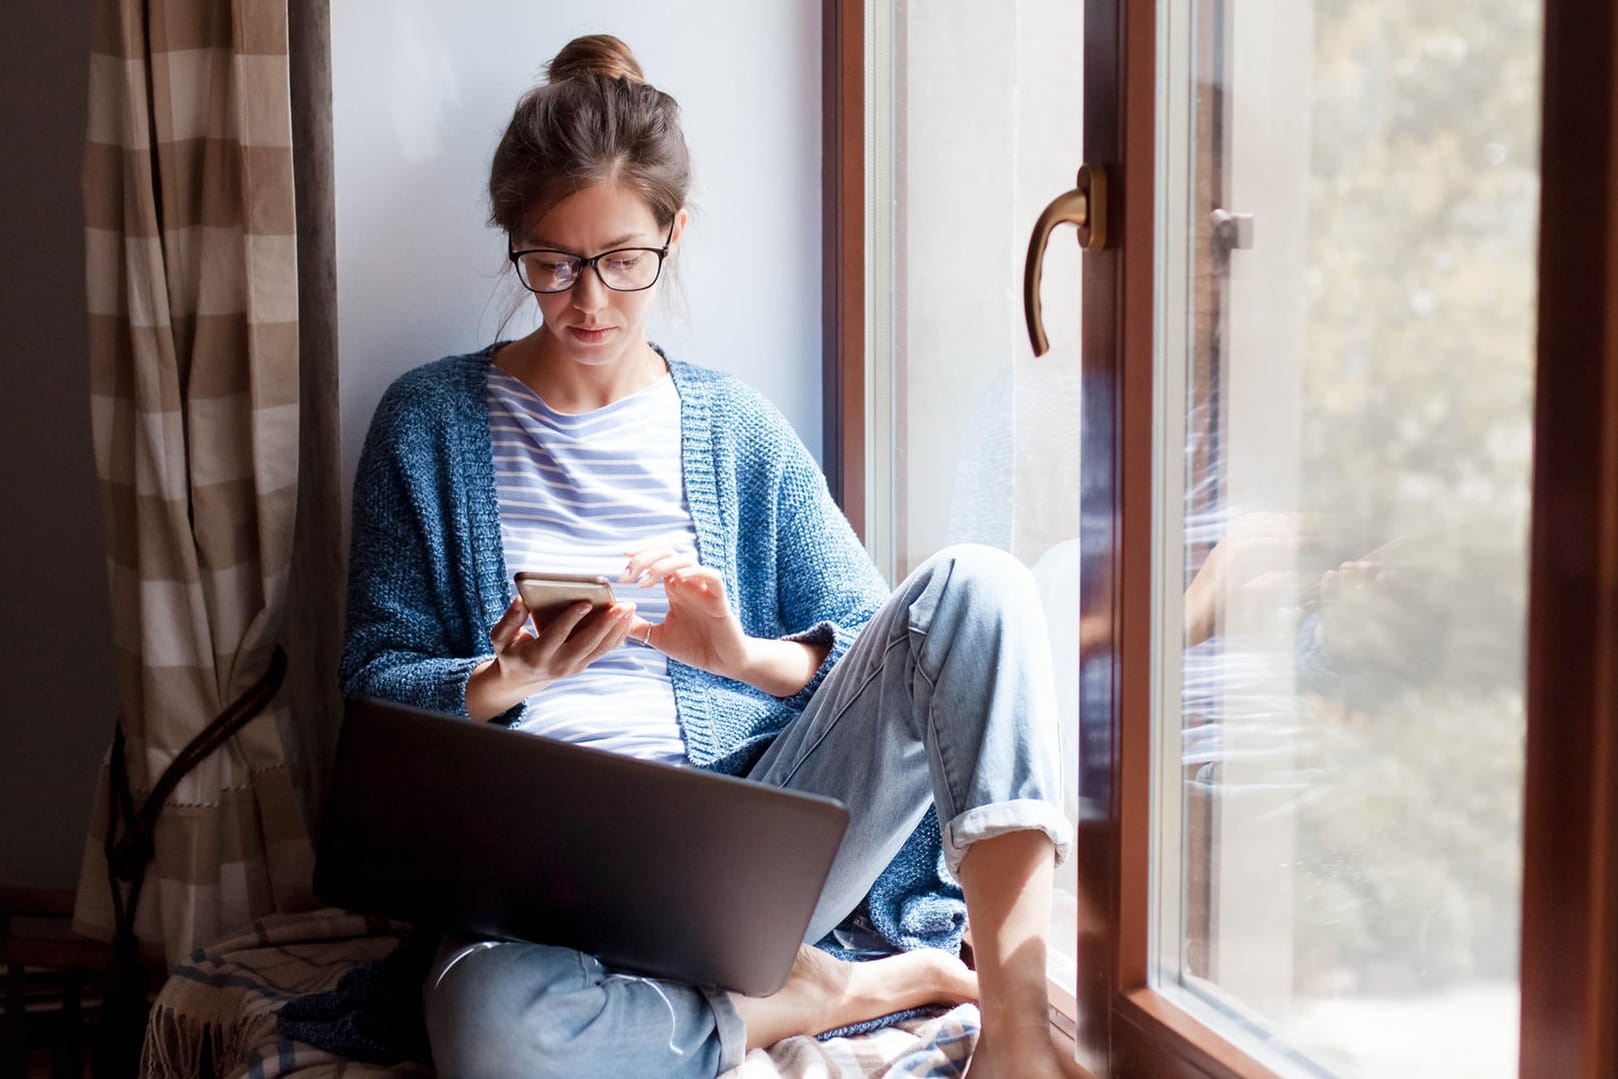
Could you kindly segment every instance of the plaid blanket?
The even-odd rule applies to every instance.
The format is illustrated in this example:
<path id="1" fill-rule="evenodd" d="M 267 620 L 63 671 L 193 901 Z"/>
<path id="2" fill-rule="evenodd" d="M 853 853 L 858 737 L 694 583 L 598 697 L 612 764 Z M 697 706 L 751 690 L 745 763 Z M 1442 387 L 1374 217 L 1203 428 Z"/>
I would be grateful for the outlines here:
<path id="1" fill-rule="evenodd" d="M 141 1075 L 147 1079 L 305 1079 L 432 1078 L 432 1070 L 418 1064 L 383 1066 L 358 1063 L 281 1035 L 275 1014 L 293 997 L 331 991 L 347 970 L 384 959 L 398 944 L 405 926 L 332 909 L 304 914 L 268 917 L 194 955 L 176 968 L 154 1005 L 142 1055 Z M 952 1077 L 963 1075 L 978 1033 L 978 1012 L 967 1003 L 942 1014 L 918 1018 L 869 1033 L 824 1040 L 797 1036 L 752 1053 L 723 1079 L 789 1079 L 812 1076 L 830 1079 Z"/>

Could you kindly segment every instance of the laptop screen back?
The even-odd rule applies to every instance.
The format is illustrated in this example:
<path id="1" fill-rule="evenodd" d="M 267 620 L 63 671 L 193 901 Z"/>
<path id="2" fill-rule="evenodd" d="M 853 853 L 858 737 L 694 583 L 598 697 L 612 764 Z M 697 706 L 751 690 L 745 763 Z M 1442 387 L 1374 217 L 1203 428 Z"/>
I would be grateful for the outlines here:
<path id="1" fill-rule="evenodd" d="M 772 993 L 785 981 L 847 824 L 847 812 L 835 801 L 703 771 L 649 762 L 380 701 L 358 701 L 349 705 L 321 830 L 314 888 L 323 901 L 346 908 L 474 934 L 568 946 L 595 955 L 608 966 L 757 995 Z"/>

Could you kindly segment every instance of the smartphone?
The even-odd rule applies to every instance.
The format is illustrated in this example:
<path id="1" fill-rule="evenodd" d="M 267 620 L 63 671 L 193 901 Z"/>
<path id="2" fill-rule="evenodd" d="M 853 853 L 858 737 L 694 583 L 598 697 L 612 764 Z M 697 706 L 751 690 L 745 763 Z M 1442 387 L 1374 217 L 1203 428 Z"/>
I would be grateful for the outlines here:
<path id="1" fill-rule="evenodd" d="M 518 592 L 538 626 L 548 622 L 568 606 L 581 600 L 590 601 L 592 613 L 613 604 L 614 597 L 609 578 L 598 575 L 573 575 L 523 571 L 515 574 L 515 582 Z"/>

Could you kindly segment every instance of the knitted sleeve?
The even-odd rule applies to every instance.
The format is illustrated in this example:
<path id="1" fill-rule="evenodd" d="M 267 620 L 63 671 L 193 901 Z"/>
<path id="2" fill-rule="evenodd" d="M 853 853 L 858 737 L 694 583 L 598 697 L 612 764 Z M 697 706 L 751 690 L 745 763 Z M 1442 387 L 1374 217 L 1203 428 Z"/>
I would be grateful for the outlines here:
<path id="1" fill-rule="evenodd" d="M 433 433 L 436 429 L 412 399 L 409 375 L 389 389 L 378 406 L 364 445 L 354 484 L 346 641 L 339 672 L 344 698 L 377 697 L 445 713 L 466 715 L 465 690 L 468 677 L 483 657 L 467 657 L 465 643 L 456 641 L 458 624 L 448 576 L 449 480 L 442 455 L 434 452 Z"/>
<path id="2" fill-rule="evenodd" d="M 804 707 L 823 679 L 886 600 L 889 589 L 843 513 L 837 505 L 816 462 L 783 417 L 777 416 L 781 428 L 779 470 L 775 494 L 777 584 L 781 620 L 789 631 L 785 638 L 828 647 L 826 659 L 805 687 L 788 702 L 795 707 Z"/>

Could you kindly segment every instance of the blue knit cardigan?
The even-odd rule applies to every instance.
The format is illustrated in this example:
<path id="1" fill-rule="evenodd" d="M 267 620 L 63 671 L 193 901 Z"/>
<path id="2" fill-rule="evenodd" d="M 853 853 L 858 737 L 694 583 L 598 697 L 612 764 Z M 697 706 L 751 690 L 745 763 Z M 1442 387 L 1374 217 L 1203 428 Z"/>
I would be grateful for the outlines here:
<path id="1" fill-rule="evenodd" d="M 448 357 L 401 375 L 385 393 L 372 419 L 355 480 L 345 649 L 339 673 L 345 698 L 379 697 L 451 714 L 466 715 L 465 686 L 472 670 L 492 656 L 487 633 L 516 593 L 504 559 L 486 404 L 487 377 L 494 345 L 475 353 Z M 784 699 L 670 659 L 669 671 L 688 758 L 697 766 L 735 775 L 746 771 L 785 724 L 798 713 L 887 597 L 888 588 L 833 500 L 815 462 L 782 415 L 757 393 L 730 376 L 677 361 L 668 364 L 680 402 L 682 480 L 695 527 L 699 561 L 721 570 L 732 603 L 748 635 L 814 642 L 829 648 L 825 661 L 802 691 Z M 965 917 L 961 894 L 942 866 L 937 816 L 929 811 L 855 915 L 892 946 L 957 948 Z"/>

